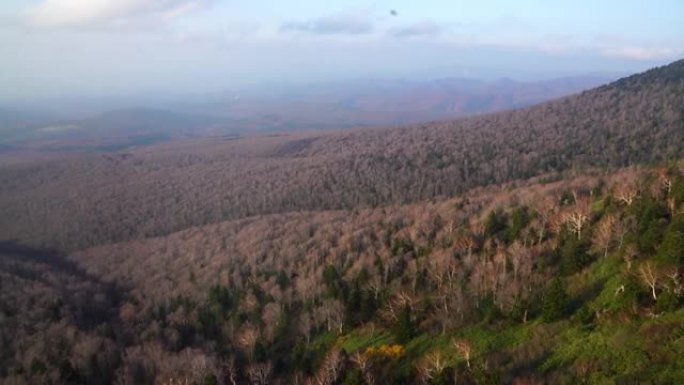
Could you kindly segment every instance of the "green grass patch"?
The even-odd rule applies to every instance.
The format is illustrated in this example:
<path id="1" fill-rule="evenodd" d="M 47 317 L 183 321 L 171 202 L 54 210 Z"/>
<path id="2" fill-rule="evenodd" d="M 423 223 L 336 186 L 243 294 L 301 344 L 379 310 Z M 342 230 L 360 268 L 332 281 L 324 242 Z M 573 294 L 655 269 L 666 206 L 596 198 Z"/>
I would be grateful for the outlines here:
<path id="1" fill-rule="evenodd" d="M 360 350 L 364 350 L 371 346 L 376 347 L 393 343 L 394 339 L 390 333 L 385 330 L 376 330 L 372 331 L 367 329 L 359 329 L 351 332 L 350 334 L 340 337 L 339 342 L 341 350 L 342 349 L 347 353 L 352 353 Z"/>
<path id="2" fill-rule="evenodd" d="M 635 380 L 640 378 L 653 369 L 653 350 L 647 346 L 644 333 L 639 333 L 639 327 L 635 322 L 621 325 L 612 324 L 590 331 L 576 327 L 567 329 L 553 349 L 552 354 L 542 366 L 542 370 L 551 370 L 561 367 L 572 367 L 576 373 L 580 374 L 584 371 L 591 373 L 589 383 L 612 383 L 617 378 Z"/>
<path id="3" fill-rule="evenodd" d="M 567 284 L 567 290 L 571 296 L 575 296 L 579 294 L 587 288 L 597 285 L 599 285 L 615 275 L 620 273 L 624 265 L 622 259 L 615 255 L 610 255 L 604 258 L 600 258 L 589 266 L 583 271 L 568 277 Z"/>
<path id="4" fill-rule="evenodd" d="M 530 339 L 532 330 L 534 327 L 535 323 L 527 323 L 529 324 L 510 325 L 503 329 L 492 328 L 487 326 L 477 326 L 463 330 L 458 336 L 464 338 L 470 342 L 473 346 L 473 357 L 485 356 L 492 352 L 513 349 L 525 343 Z"/>
<path id="5" fill-rule="evenodd" d="M 448 357 L 453 353 L 452 345 L 453 337 L 447 334 L 434 335 L 432 334 L 422 334 L 411 340 L 406 346 L 406 360 L 415 360 L 419 359 L 428 353 L 433 351 L 438 350 Z"/>
<path id="6" fill-rule="evenodd" d="M 325 332 L 315 336 L 310 345 L 310 350 L 320 352 L 327 352 L 335 343 L 337 339 L 337 334 L 331 331 L 329 332 Z"/>

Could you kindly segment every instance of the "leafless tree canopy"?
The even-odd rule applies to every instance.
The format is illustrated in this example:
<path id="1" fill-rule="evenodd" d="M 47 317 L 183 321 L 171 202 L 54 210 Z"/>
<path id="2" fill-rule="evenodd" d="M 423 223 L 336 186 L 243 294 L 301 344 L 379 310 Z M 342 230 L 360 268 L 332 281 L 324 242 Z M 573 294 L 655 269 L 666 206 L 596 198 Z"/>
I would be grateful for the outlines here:
<path id="1" fill-rule="evenodd" d="M 404 383 L 445 384 L 509 383 L 526 384 L 576 383 L 588 377 L 607 384 L 615 378 L 673 384 L 681 372 L 681 314 L 684 301 L 684 171 L 681 160 L 646 166 L 617 167 L 684 156 L 684 61 L 592 91 L 527 109 L 457 121 L 403 128 L 173 143 L 116 154 L 63 155 L 46 160 L 11 159 L 0 165 L 0 378 L 2 384 L 318 384 L 322 385 Z"/>
<path id="2" fill-rule="evenodd" d="M 179 142 L 115 154 L 94 154 L 24 162 L 6 161 L 0 169 L 0 230 L 6 237 L 35 245 L 71 250 L 111 242 L 168 234 L 188 227 L 261 214 L 308 210 L 350 209 L 408 203 L 453 196 L 473 187 L 592 166 L 621 167 L 636 163 L 655 162 L 684 156 L 684 60 L 580 94 L 521 110 L 452 121 L 436 122 L 401 128 L 345 131 L 329 134 L 288 134 L 261 137 L 221 138 Z M 632 194 L 627 190 L 619 199 L 633 200 Z"/>

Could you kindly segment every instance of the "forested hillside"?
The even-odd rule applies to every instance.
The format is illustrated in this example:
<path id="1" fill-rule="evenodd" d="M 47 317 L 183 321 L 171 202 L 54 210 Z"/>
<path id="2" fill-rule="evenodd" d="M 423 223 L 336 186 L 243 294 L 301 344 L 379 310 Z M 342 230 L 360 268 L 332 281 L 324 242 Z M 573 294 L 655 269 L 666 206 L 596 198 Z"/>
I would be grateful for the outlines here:
<path id="1" fill-rule="evenodd" d="M 0 173 L 0 384 L 232 385 L 303 384 L 330 385 L 426 384 L 684 384 L 684 109 L 684 60 L 581 94 L 521 110 L 473 118 L 396 128 L 185 140 L 138 148 L 127 152 L 1 155 Z"/>
<path id="2" fill-rule="evenodd" d="M 681 384 L 684 380 L 684 316 L 681 273 L 684 266 L 684 169 L 681 162 L 654 168 L 595 171 L 563 181 L 534 180 L 477 189 L 448 200 L 353 210 L 303 212 L 258 216 L 192 228 L 161 237 L 96 247 L 63 258 L 7 243 L 2 245 L 1 376 L 3 383 L 230 384 L 529 384 L 626 383 Z"/>
<path id="3" fill-rule="evenodd" d="M 0 0 L 0 151 L 0 385 L 684 385 L 684 27 L 684 0 L 620 3 L 591 0 L 556 2 L 341 1 L 97 0 Z"/>
<path id="4" fill-rule="evenodd" d="M 543 175 L 551 175 L 593 167 L 622 167 L 630 164 L 659 162 L 684 157 L 684 61 L 680 61 L 574 96 L 520 110 L 460 120 L 428 123 L 409 127 L 255 137 L 228 137 L 176 142 L 119 153 L 53 156 L 43 160 L 20 161 L 6 156 L 0 168 L 0 230 L 1 237 L 40 247 L 54 247 L 64 250 L 75 250 L 94 245 L 168 234 L 188 227 L 257 215 L 305 210 L 326 210 L 367 208 L 448 198 L 474 187 Z"/>

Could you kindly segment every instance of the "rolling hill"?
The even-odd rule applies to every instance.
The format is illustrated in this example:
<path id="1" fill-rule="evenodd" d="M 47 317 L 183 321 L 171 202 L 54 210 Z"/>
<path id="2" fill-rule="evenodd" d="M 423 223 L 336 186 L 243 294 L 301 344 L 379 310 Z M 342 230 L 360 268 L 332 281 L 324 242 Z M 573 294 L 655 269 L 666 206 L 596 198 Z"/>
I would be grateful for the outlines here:
<path id="1" fill-rule="evenodd" d="M 298 86 L 284 86 L 276 89 L 239 91 L 220 96 L 188 97 L 170 101 L 163 97 L 158 101 L 136 99 L 107 101 L 75 100 L 44 102 L 31 109 L 27 107 L 22 110 L 0 108 L 0 142 L 17 152 L 22 150 L 62 152 L 85 151 L 113 151 L 182 138 L 298 130 L 317 130 L 385 126 L 464 116 L 516 108 L 582 91 L 609 81 L 600 77 L 580 76 L 532 82 L 518 82 L 511 80 L 488 81 L 472 79 L 446 78 L 423 81 L 373 79 L 369 80 Z M 56 111 L 67 110 L 62 114 L 71 118 L 55 119 L 46 110 Z M 121 107 L 148 103 L 158 107 Z M 107 105 L 117 106 L 107 111 Z"/>
<path id="2" fill-rule="evenodd" d="M 23 162 L 9 162 L 0 168 L 0 229 L 4 237 L 33 245 L 73 250 L 93 245 L 171 233 L 188 227 L 259 214 L 306 210 L 351 209 L 450 197 L 474 187 L 541 175 L 551 175 L 589 167 L 620 167 L 640 163 L 653 163 L 684 156 L 684 61 L 679 61 L 580 94 L 518 110 L 482 116 L 395 128 L 236 137 L 232 136 L 175 141 L 120 153 L 75 155 Z"/>

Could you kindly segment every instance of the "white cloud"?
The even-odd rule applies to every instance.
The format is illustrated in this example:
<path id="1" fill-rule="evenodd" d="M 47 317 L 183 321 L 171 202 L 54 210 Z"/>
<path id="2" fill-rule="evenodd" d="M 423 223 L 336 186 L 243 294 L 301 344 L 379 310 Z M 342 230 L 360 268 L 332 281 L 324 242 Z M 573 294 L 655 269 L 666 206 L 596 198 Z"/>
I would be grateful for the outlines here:
<path id="1" fill-rule="evenodd" d="M 319 35 L 326 35 L 343 34 L 356 35 L 367 34 L 373 31 L 374 27 L 373 21 L 369 12 L 361 11 L 351 11 L 326 16 L 315 19 L 303 21 L 292 21 L 285 23 L 281 26 L 281 31 L 287 31 L 304 32 Z"/>
<path id="2" fill-rule="evenodd" d="M 635 39 L 617 35 L 600 35 L 593 38 L 595 39 L 587 44 L 596 52 L 605 57 L 642 61 L 671 59 L 684 53 L 682 49 L 682 41 L 679 39 L 662 39 L 659 41 L 643 39 Z"/>
<path id="3" fill-rule="evenodd" d="M 125 23 L 143 16 L 152 16 L 164 20 L 172 19 L 184 14 L 206 7 L 213 0 L 44 0 L 43 2 L 29 9 L 26 13 L 26 18 L 30 25 L 38 27 L 70 27 L 107 26 L 118 23 Z"/>
<path id="4" fill-rule="evenodd" d="M 612 47 L 604 48 L 602 52 L 605 56 L 629 59 L 638 60 L 652 60 L 670 58 L 682 53 L 676 49 L 661 47 L 626 46 L 622 47 Z"/>

